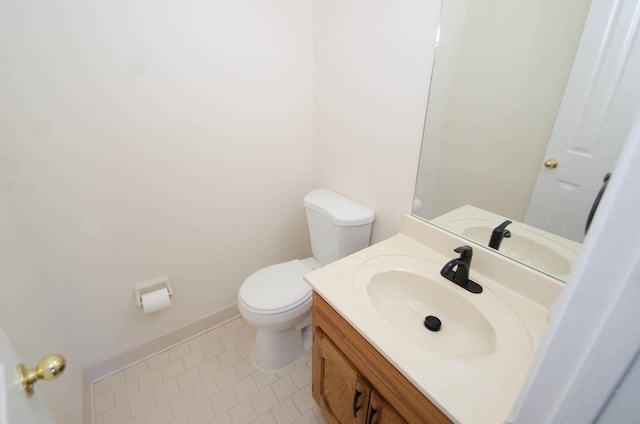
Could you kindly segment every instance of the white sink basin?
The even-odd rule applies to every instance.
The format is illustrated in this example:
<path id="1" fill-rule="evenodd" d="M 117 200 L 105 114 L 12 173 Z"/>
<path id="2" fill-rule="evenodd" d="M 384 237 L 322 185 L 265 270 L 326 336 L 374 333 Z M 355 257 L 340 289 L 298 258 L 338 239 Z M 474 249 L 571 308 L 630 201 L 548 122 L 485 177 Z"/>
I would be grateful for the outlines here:
<path id="1" fill-rule="evenodd" d="M 438 281 L 404 270 L 392 270 L 374 274 L 366 288 L 375 309 L 400 331 L 405 331 L 427 348 L 453 358 L 472 358 L 486 355 L 494 351 L 496 346 L 496 333 L 494 328 L 482 313 L 468 300 L 452 289 L 453 283 Z M 428 331 L 424 325 L 425 316 L 436 316 L 442 323 L 439 332 Z"/>
<path id="2" fill-rule="evenodd" d="M 518 314 L 505 302 L 480 280 L 475 279 L 485 289 L 479 294 L 472 294 L 439 275 L 442 264 L 420 257 L 400 254 L 388 254 L 374 257 L 362 263 L 354 273 L 354 289 L 358 302 L 370 305 L 380 319 L 389 327 L 388 332 L 411 342 L 420 351 L 451 360 L 474 360 L 492 355 L 499 351 L 504 355 L 506 349 L 513 358 L 524 359 L 530 357 L 532 346 L 531 335 Z M 437 317 L 442 323 L 439 331 L 428 330 L 423 323 L 428 315 Z"/>

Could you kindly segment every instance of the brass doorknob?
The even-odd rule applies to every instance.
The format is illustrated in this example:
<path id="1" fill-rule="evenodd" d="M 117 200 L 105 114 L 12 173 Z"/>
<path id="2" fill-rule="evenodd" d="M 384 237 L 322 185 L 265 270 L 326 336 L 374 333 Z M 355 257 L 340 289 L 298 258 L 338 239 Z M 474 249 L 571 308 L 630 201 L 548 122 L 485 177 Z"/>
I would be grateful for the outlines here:
<path id="1" fill-rule="evenodd" d="M 549 169 L 553 169 L 557 168 L 559 163 L 557 159 L 553 158 L 549 159 L 544 162 L 544 167 Z"/>
<path id="2" fill-rule="evenodd" d="M 49 355 L 42 359 L 33 370 L 27 370 L 23 364 L 16 365 L 16 369 L 26 393 L 27 397 L 32 397 L 33 393 L 33 385 L 39 380 L 51 380 L 57 378 L 66 369 L 66 361 L 64 357 L 60 355 Z"/>

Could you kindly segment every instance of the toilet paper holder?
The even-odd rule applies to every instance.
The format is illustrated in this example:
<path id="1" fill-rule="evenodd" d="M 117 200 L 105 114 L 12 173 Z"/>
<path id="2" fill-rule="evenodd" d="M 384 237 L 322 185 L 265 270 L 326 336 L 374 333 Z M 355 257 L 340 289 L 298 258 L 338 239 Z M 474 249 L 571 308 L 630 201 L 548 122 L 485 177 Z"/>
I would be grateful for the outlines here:
<path id="1" fill-rule="evenodd" d="M 169 276 L 163 276 L 155 279 L 140 283 L 134 286 L 135 297 L 137 305 L 142 308 L 142 295 L 158 290 L 167 289 L 170 298 L 173 296 L 173 291 L 171 286 L 169 282 Z"/>

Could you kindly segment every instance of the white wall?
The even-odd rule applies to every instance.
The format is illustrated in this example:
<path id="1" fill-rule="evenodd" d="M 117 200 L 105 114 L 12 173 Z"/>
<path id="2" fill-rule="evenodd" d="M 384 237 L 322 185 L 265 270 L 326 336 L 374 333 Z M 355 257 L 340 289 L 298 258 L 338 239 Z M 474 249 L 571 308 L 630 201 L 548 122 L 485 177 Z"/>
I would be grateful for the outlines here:
<path id="1" fill-rule="evenodd" d="M 250 0 L 198 2 L 132 0 L 99 3 L 68 0 L 50 2 L 26 1 L 0 3 L 0 199 L 2 206 L 0 258 L 0 322 L 25 362 L 33 365 L 45 354 L 56 352 L 66 355 L 70 366 L 58 381 L 38 386 L 60 422 L 73 424 L 80 421 L 80 369 L 95 361 L 119 353 L 235 302 L 238 286 L 253 271 L 265 265 L 310 253 L 301 197 L 313 186 L 313 10 L 311 0 Z M 175 292 L 172 308 L 147 317 L 135 307 L 132 285 L 163 274 L 171 276 Z"/>
<path id="2" fill-rule="evenodd" d="M 402 213 L 409 213 L 411 209 L 437 24 L 440 2 L 436 0 L 425 1 L 413 0 L 391 1 L 375 0 L 323 0 L 314 2 L 315 42 L 315 134 L 316 174 L 318 185 L 325 186 L 354 199 L 374 209 L 376 214 L 372 238 L 374 243 L 397 233 Z"/>

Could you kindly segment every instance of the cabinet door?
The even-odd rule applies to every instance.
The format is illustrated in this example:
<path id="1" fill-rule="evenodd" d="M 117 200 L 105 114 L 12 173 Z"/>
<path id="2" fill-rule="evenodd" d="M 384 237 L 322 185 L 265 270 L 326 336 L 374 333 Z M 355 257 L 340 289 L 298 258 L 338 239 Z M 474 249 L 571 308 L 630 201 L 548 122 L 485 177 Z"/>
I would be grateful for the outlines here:
<path id="1" fill-rule="evenodd" d="M 366 424 L 407 424 L 405 420 L 373 389 L 371 392 Z"/>
<path id="2" fill-rule="evenodd" d="M 313 350 L 313 397 L 325 413 L 325 417 L 334 424 L 364 424 L 367 413 L 367 404 L 371 390 L 368 384 L 362 380 L 353 366 L 321 331 L 316 331 L 314 335 Z"/>

